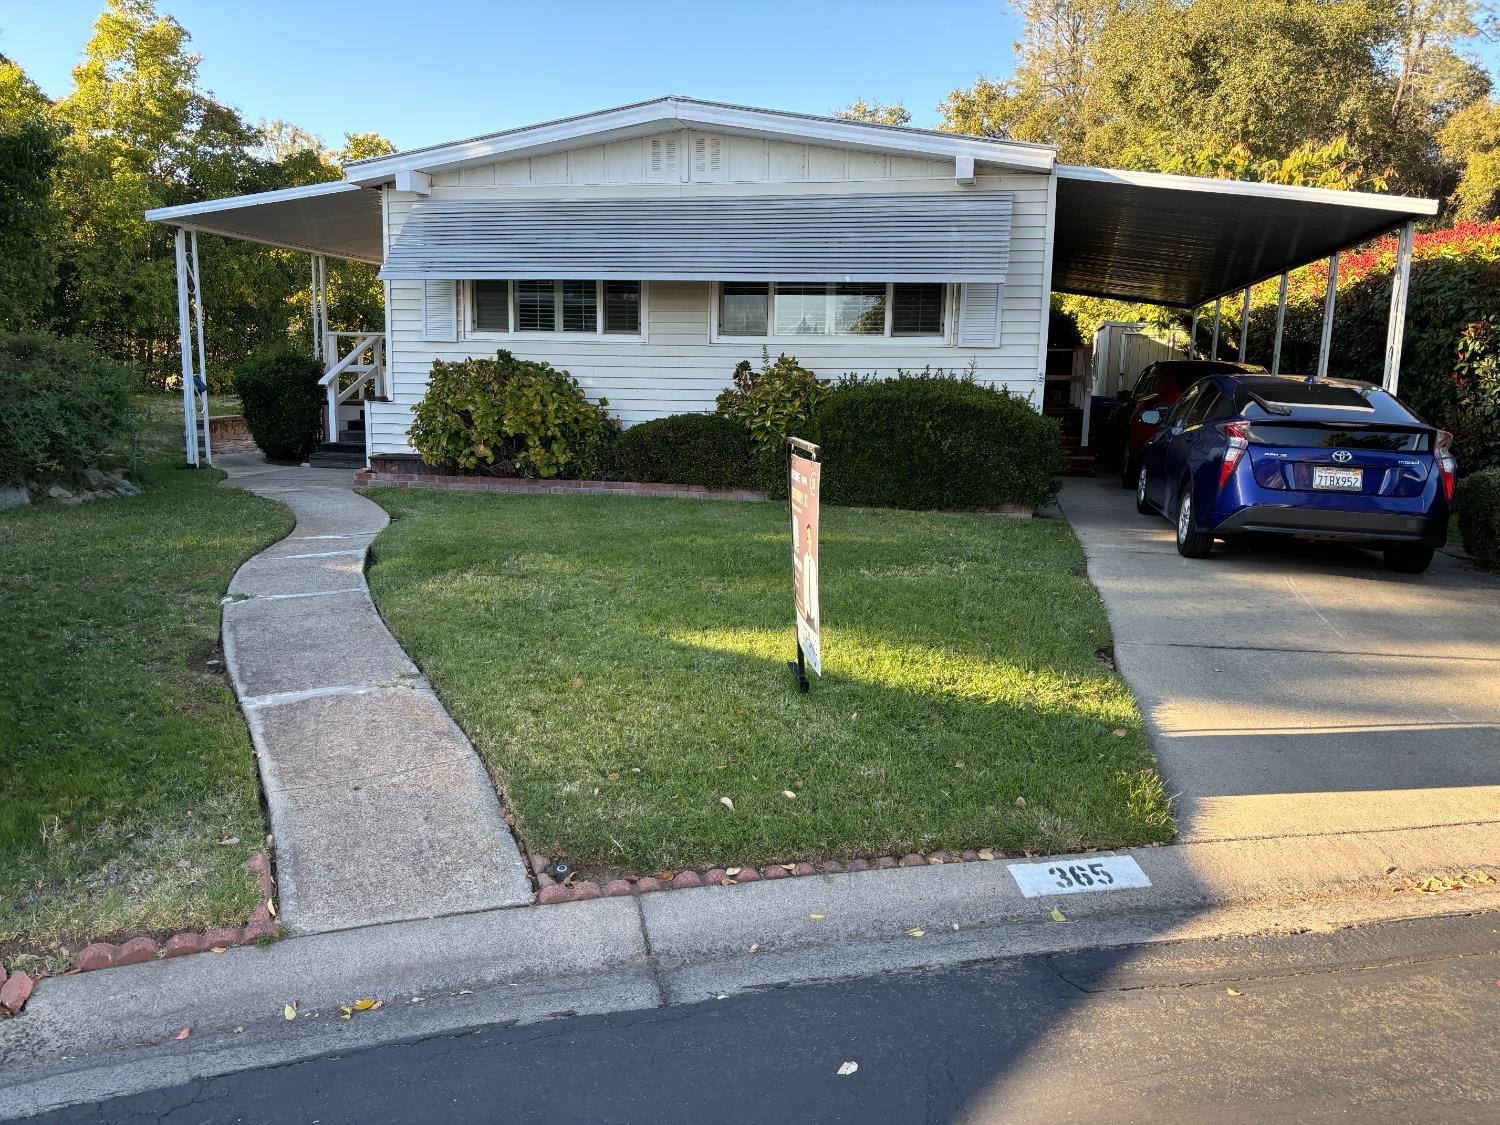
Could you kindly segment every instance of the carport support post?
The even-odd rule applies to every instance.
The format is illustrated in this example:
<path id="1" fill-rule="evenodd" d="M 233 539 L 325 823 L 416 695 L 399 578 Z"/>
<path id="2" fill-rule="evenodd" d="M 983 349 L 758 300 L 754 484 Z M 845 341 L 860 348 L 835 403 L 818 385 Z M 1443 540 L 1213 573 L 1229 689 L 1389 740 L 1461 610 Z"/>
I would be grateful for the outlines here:
<path id="1" fill-rule="evenodd" d="M 1197 332 L 1200 314 L 1200 309 L 1197 305 L 1192 310 L 1190 333 L 1187 352 L 1189 359 L 1196 359 L 1198 355 Z"/>
<path id="2" fill-rule="evenodd" d="M 1414 242 L 1414 222 L 1408 221 L 1402 226 L 1398 240 L 1397 258 L 1393 275 L 1382 386 L 1388 393 L 1395 395 L 1398 390 L 1411 265 Z"/>
<path id="3" fill-rule="evenodd" d="M 197 340 L 197 370 L 204 383 L 202 394 L 202 454 L 209 465 L 213 464 L 210 431 L 210 411 L 208 397 L 201 271 L 199 264 L 197 230 L 190 232 L 191 285 L 191 304 Z M 195 403 L 197 389 L 195 384 Z"/>
<path id="4" fill-rule="evenodd" d="M 1275 326 L 1273 352 L 1270 370 L 1271 374 L 1279 374 L 1288 288 L 1288 274 L 1283 272 L 1279 280 L 1278 303 Z"/>
<path id="5" fill-rule="evenodd" d="M 1222 296 L 1215 300 L 1210 358 L 1216 360 L 1218 356 L 1218 350 L 1220 334 Z"/>
<path id="6" fill-rule="evenodd" d="M 1320 378 L 1326 377 L 1328 373 L 1335 308 L 1339 254 L 1336 250 L 1329 259 L 1329 270 L 1325 297 L 1322 328 L 1316 374 Z"/>
<path id="7" fill-rule="evenodd" d="M 188 291 L 188 271 L 186 249 L 186 235 L 183 228 L 177 227 L 175 234 L 175 256 L 179 326 L 180 352 L 186 460 L 190 466 L 198 466 L 198 446 L 196 434 L 193 377 L 193 349 Z"/>
<path id="8" fill-rule="evenodd" d="M 1240 329 L 1238 351 L 1238 361 L 1242 363 L 1246 362 L 1246 356 L 1248 348 L 1248 339 L 1250 312 L 1251 289 L 1247 286 L 1243 295 L 1240 320 Z"/>

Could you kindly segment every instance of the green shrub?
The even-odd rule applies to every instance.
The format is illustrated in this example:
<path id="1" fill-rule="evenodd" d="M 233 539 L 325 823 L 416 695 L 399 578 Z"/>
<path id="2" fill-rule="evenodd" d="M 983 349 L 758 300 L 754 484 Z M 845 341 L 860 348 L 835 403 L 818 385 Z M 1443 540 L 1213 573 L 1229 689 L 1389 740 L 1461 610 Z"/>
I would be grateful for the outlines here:
<path id="1" fill-rule="evenodd" d="M 779 452 L 785 438 L 799 425 L 806 421 L 829 393 L 828 386 L 819 382 L 811 371 L 801 367 L 795 358 L 782 354 L 773 363 L 764 352 L 762 370 L 756 371 L 748 361 L 740 361 L 733 373 L 734 387 L 723 392 L 716 398 L 717 413 L 746 426 L 759 449 Z"/>
<path id="2" fill-rule="evenodd" d="M 502 348 L 494 358 L 433 363 L 427 394 L 415 409 L 411 437 L 413 446 L 428 464 L 496 475 L 584 478 L 595 476 L 619 428 L 606 412 L 607 400 L 590 404 L 578 383 L 567 373 L 542 362 L 522 360 Z"/>
<path id="3" fill-rule="evenodd" d="M 1457 498 L 1457 514 L 1460 533 L 1465 549 L 1483 564 L 1492 569 L 1500 568 L 1500 468 L 1491 468 L 1466 476 L 1461 482 Z"/>
<path id="4" fill-rule="evenodd" d="M 1447 423 L 1454 435 L 1455 452 L 1466 472 L 1500 468 L 1500 314 L 1467 325 L 1460 336 L 1453 376 L 1454 401 Z"/>
<path id="5" fill-rule="evenodd" d="M 986 508 L 1012 503 L 1032 508 L 1050 497 L 1062 466 L 1057 423 L 1035 412 L 1025 399 L 957 375 L 902 375 L 894 379 L 847 380 L 836 387 L 812 417 L 806 436 L 820 445 L 825 463 L 821 494 L 829 503 L 928 510 Z"/>
<path id="6" fill-rule="evenodd" d="M 325 395 L 318 382 L 323 373 L 321 364 L 311 356 L 288 351 L 261 354 L 248 360 L 235 374 L 234 387 L 241 401 L 241 412 L 255 444 L 273 461 L 303 461 L 321 441 L 322 422 L 321 410 Z"/>
<path id="7" fill-rule="evenodd" d="M 614 447 L 613 472 L 618 479 L 643 482 L 662 482 L 720 488 L 750 487 L 755 484 L 755 445 L 747 428 L 735 420 L 712 414 L 678 414 L 638 424 L 622 432 Z"/>
<path id="8" fill-rule="evenodd" d="M 115 446 L 130 421 L 129 395 L 141 381 L 132 369 L 100 356 L 85 339 L 58 337 L 38 332 L 0 333 L 0 480 L 75 473 L 95 465 Z"/>

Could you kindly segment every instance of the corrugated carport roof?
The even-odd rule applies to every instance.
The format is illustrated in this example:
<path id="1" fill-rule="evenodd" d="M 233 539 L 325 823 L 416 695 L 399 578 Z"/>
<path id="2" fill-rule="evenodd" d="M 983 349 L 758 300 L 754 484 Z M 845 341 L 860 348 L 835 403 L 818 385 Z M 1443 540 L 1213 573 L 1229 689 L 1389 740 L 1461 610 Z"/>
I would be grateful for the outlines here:
<path id="1" fill-rule="evenodd" d="M 147 220 L 288 249 L 377 264 L 382 260 L 381 206 L 379 193 L 344 181 L 339 181 L 149 210 L 144 214 Z"/>
<path id="2" fill-rule="evenodd" d="M 1058 291 L 1190 308 L 1387 232 L 1406 221 L 1436 214 L 1435 200 L 1258 183 L 1059 165 L 1052 288 Z"/>

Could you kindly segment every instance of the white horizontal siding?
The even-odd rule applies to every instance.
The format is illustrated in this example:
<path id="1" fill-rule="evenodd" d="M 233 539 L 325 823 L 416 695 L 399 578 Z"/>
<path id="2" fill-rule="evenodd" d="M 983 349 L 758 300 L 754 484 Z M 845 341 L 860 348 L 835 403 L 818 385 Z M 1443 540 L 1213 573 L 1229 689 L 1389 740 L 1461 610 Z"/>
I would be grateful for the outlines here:
<path id="1" fill-rule="evenodd" d="M 396 280 L 388 285 L 392 403 L 375 405 L 371 418 L 374 453 L 407 453 L 411 407 L 423 398 L 432 362 L 490 355 L 500 346 L 569 371 L 593 399 L 607 398 L 611 412 L 628 424 L 683 411 L 712 410 L 716 395 L 730 384 L 734 364 L 743 358 L 759 365 L 762 347 L 756 341 L 710 342 L 711 285 L 704 282 L 653 282 L 647 288 L 647 338 L 472 340 L 422 341 L 422 283 Z M 847 338 L 770 343 L 772 356 L 784 348 L 824 379 L 851 372 L 891 375 L 898 369 L 964 369 L 974 359 L 978 379 L 1039 398 L 1040 346 L 1048 299 L 1042 279 L 1046 223 L 1046 175 L 1012 173 L 979 176 L 978 188 L 1013 192 L 1013 217 L 1000 347 L 966 348 L 931 342 Z M 645 158 L 636 141 L 603 146 L 602 156 L 567 161 L 598 177 L 601 158 L 604 182 L 540 183 L 506 165 L 493 166 L 490 184 L 471 170 L 435 184 L 433 198 L 584 198 L 623 194 L 641 197 L 679 194 L 785 194 L 788 180 L 644 185 Z M 837 165 L 864 173 L 874 166 L 867 154 L 765 141 L 765 174 L 788 175 L 805 168 L 802 190 L 814 193 L 969 190 L 954 185 L 951 166 L 923 160 L 928 177 L 858 182 L 815 178 Z M 415 196 L 390 191 L 387 211 L 391 237 L 399 230 Z M 901 164 L 908 158 L 886 159 L 886 175 L 914 170 Z M 735 173 L 733 146 L 724 147 L 729 176 Z M 691 165 L 691 148 L 679 149 Z"/>

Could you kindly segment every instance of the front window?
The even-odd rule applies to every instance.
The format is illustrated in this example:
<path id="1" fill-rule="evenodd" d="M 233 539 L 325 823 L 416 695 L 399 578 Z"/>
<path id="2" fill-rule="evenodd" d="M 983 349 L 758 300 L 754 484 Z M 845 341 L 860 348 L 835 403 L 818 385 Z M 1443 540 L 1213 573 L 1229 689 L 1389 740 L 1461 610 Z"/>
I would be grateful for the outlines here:
<path id="1" fill-rule="evenodd" d="M 470 331 L 477 334 L 544 333 L 640 335 L 641 331 L 641 282 L 634 281 L 558 280 L 477 280 L 470 283 Z"/>
<path id="2" fill-rule="evenodd" d="M 946 287 L 941 284 L 875 283 L 725 282 L 720 287 L 718 318 L 721 336 L 943 336 L 947 301 Z"/>

